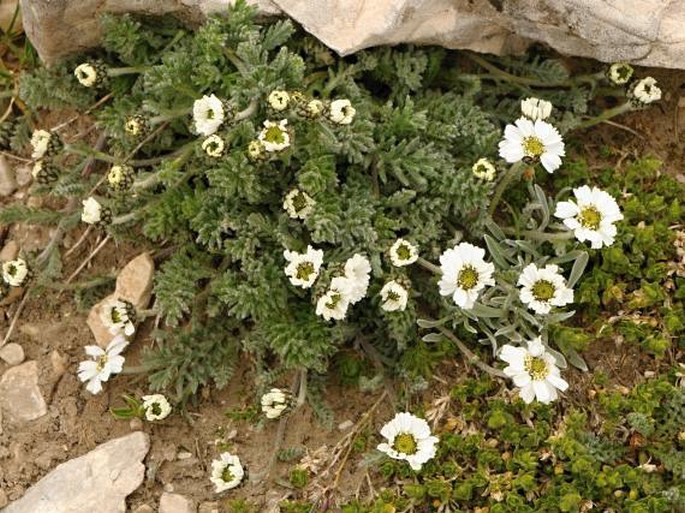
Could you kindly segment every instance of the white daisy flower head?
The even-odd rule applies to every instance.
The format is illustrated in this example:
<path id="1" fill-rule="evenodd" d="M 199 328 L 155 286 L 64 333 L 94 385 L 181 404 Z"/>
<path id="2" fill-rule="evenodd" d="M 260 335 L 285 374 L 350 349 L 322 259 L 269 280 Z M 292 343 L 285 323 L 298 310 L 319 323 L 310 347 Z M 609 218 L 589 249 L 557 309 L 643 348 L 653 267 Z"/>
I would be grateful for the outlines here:
<path id="1" fill-rule="evenodd" d="M 432 435 L 428 423 L 423 419 L 406 412 L 396 414 L 394 418 L 382 427 L 380 433 L 387 441 L 379 444 L 376 448 L 394 459 L 407 461 L 412 469 L 416 471 L 421 470 L 422 466 L 436 455 L 438 438 Z"/>
<path id="2" fill-rule="evenodd" d="M 486 158 L 481 158 L 473 164 L 472 169 L 473 175 L 480 179 L 487 181 L 491 181 L 495 179 L 496 173 L 496 169 L 494 165 Z"/>
<path id="3" fill-rule="evenodd" d="M 487 286 L 496 285 L 493 276 L 495 269 L 493 264 L 485 261 L 485 249 L 463 242 L 452 248 L 447 250 L 441 255 L 440 260 L 442 275 L 439 282 L 440 294 L 444 296 L 451 296 L 456 305 L 466 310 L 472 309 L 481 291 Z"/>
<path id="4" fill-rule="evenodd" d="M 394 266 L 401 267 L 410 265 L 416 262 L 419 256 L 418 248 L 409 242 L 402 238 L 398 238 L 391 247 L 389 253 L 391 262 Z"/>
<path id="5" fill-rule="evenodd" d="M 257 140 L 253 140 L 248 144 L 247 153 L 249 159 L 253 161 L 258 161 L 266 159 L 266 151 L 264 145 L 261 141 Z"/>
<path id="6" fill-rule="evenodd" d="M 629 82 L 633 75 L 634 71 L 633 67 L 629 63 L 620 62 L 619 63 L 615 63 L 610 66 L 607 71 L 607 77 L 609 81 L 616 85 L 623 85 Z"/>
<path id="7" fill-rule="evenodd" d="M 134 172 L 132 167 L 127 165 L 113 165 L 107 175 L 107 182 L 111 189 L 115 191 L 122 191 L 128 189 L 132 184 L 134 180 Z"/>
<path id="8" fill-rule="evenodd" d="M 203 151 L 209 156 L 213 158 L 217 158 L 222 156 L 225 149 L 225 145 L 224 141 L 220 136 L 216 134 L 212 134 L 203 141 L 201 146 Z"/>
<path id="9" fill-rule="evenodd" d="M 292 189 L 286 196 L 283 204 L 283 208 L 288 214 L 290 218 L 305 220 L 311 213 L 316 203 L 308 194 L 298 189 Z"/>
<path id="10" fill-rule="evenodd" d="M 347 125 L 351 124 L 356 114 L 356 110 L 348 99 L 333 100 L 330 105 L 329 116 L 330 120 L 337 124 L 343 125 Z"/>
<path id="11" fill-rule="evenodd" d="M 224 121 L 225 117 L 224 109 L 222 101 L 212 93 L 210 96 L 204 95 L 201 99 L 195 100 L 193 107 L 193 117 L 195 125 L 195 130 L 199 135 L 209 136 L 215 133 Z"/>
<path id="12" fill-rule="evenodd" d="M 244 477 L 244 470 L 242 465 L 238 456 L 225 452 L 220 454 L 219 459 L 212 461 L 212 470 L 210 480 L 215 486 L 216 493 L 220 493 L 238 486 L 242 481 Z"/>
<path id="13" fill-rule="evenodd" d="M 122 371 L 125 358 L 120 354 L 126 347 L 129 344 L 124 336 L 116 335 L 104 350 L 98 346 L 92 345 L 85 346 L 85 352 L 92 359 L 80 362 L 78 369 L 78 378 L 83 382 L 87 382 L 86 389 L 93 394 L 98 394 L 102 389 L 102 383 L 108 381 L 111 376 Z"/>
<path id="14" fill-rule="evenodd" d="M 305 108 L 305 112 L 308 117 L 312 118 L 316 118 L 320 116 L 324 113 L 325 109 L 325 104 L 320 100 L 316 99 L 312 99 L 306 104 Z"/>
<path id="15" fill-rule="evenodd" d="M 161 394 L 153 394 L 142 396 L 142 404 L 145 414 L 145 419 L 151 422 L 163 420 L 168 417 L 172 410 L 172 408 L 166 397 Z"/>
<path id="16" fill-rule="evenodd" d="M 5 283 L 13 287 L 21 287 L 29 277 L 29 269 L 25 260 L 21 258 L 14 259 L 16 260 L 7 261 L 2 264 L 2 277 Z"/>
<path id="17" fill-rule="evenodd" d="M 143 136 L 148 133 L 149 129 L 149 122 L 146 116 L 135 114 L 137 115 L 128 116 L 125 121 L 124 126 L 124 130 L 126 133 L 128 135 L 135 138 L 139 138 Z"/>
<path id="18" fill-rule="evenodd" d="M 289 391 L 277 388 L 272 388 L 270 391 L 262 395 L 260 402 L 262 411 L 268 419 L 276 419 L 282 416 L 292 404 L 292 395 Z"/>
<path id="19" fill-rule="evenodd" d="M 290 135 L 287 128 L 288 123 L 288 119 L 283 119 L 277 122 L 266 120 L 263 122 L 264 127 L 258 136 L 258 139 L 262 144 L 265 151 L 270 153 L 284 150 L 290 146 Z"/>
<path id="20" fill-rule="evenodd" d="M 344 268 L 344 281 L 341 281 L 342 286 L 340 288 L 345 294 L 350 304 L 355 304 L 365 297 L 367 292 L 370 281 L 371 265 L 367 257 L 361 254 L 355 254 L 346 261 Z"/>
<path id="21" fill-rule="evenodd" d="M 346 295 L 332 286 L 323 296 L 318 299 L 316 307 L 316 315 L 323 317 L 325 321 L 333 320 L 343 320 L 347 313 L 350 304 Z"/>
<path id="22" fill-rule="evenodd" d="M 102 220 L 103 207 L 94 197 L 90 197 L 82 201 L 83 207 L 81 219 L 84 223 L 91 224 L 99 224 Z"/>
<path id="23" fill-rule="evenodd" d="M 136 314 L 134 306 L 131 302 L 121 299 L 113 299 L 102 306 L 101 313 L 101 319 L 109 332 L 115 335 L 122 334 L 129 337 L 135 333 L 135 327 L 134 323 L 136 319 Z"/>
<path id="24" fill-rule="evenodd" d="M 545 121 L 540 120 L 534 121 L 524 118 L 519 118 L 514 124 L 505 126 L 504 138 L 499 144 L 499 155 L 510 164 L 521 161 L 540 162 L 547 172 L 551 173 L 561 166 L 561 157 L 565 156 L 565 147 L 562 137 L 556 128 Z"/>
<path id="25" fill-rule="evenodd" d="M 533 121 L 546 119 L 551 115 L 552 107 L 553 107 L 551 102 L 537 98 L 532 97 L 521 100 L 521 113 L 527 118 Z"/>
<path id="26" fill-rule="evenodd" d="M 283 90 L 273 90 L 269 95 L 267 100 L 269 105 L 273 110 L 277 111 L 281 111 L 285 110 L 288 106 L 290 101 L 290 96 L 288 92 Z"/>
<path id="27" fill-rule="evenodd" d="M 574 291 L 567 287 L 565 278 L 561 275 L 559 267 L 553 264 L 547 265 L 543 268 L 539 268 L 533 262 L 524 268 L 516 284 L 521 287 L 520 294 L 521 301 L 538 314 L 548 314 L 553 306 L 561 307 L 574 301 Z"/>
<path id="28" fill-rule="evenodd" d="M 662 95 L 661 89 L 656 85 L 657 81 L 652 77 L 647 77 L 635 82 L 630 88 L 628 92 L 628 96 L 635 104 L 642 105 L 648 105 L 661 99 Z"/>
<path id="29" fill-rule="evenodd" d="M 509 364 L 503 371 L 509 377 L 513 379 L 514 383 L 519 389 L 519 394 L 525 403 L 529 404 L 535 399 L 545 404 L 549 403 L 557 399 L 558 395 L 557 390 L 564 391 L 568 388 L 568 384 L 561 376 L 554 357 L 547 351 L 539 336 L 537 338 L 527 343 L 527 348 L 504 345 L 499 354 L 499 358 Z"/>
<path id="30" fill-rule="evenodd" d="M 288 250 L 284 250 L 284 257 L 288 263 L 285 268 L 285 274 L 289 277 L 291 284 L 304 288 L 310 288 L 318 277 L 323 260 L 324 251 L 315 249 L 308 245 L 306 251 L 303 253 Z"/>
<path id="31" fill-rule="evenodd" d="M 380 292 L 381 300 L 381 308 L 385 311 L 389 312 L 400 311 L 405 311 L 409 294 L 407 289 L 402 284 L 395 280 L 393 280 L 386 283 L 382 288 Z"/>
<path id="32" fill-rule="evenodd" d="M 604 246 L 613 245 L 617 231 L 615 223 L 624 218 L 615 199 L 606 192 L 596 187 L 583 186 L 572 190 L 577 201 L 562 201 L 557 204 L 554 215 L 563 220 L 563 224 L 574 232 L 576 239 L 581 242 L 590 241 L 592 249 L 598 249 Z"/>
<path id="33" fill-rule="evenodd" d="M 103 83 L 107 76 L 106 74 L 106 70 L 102 64 L 87 62 L 81 64 L 74 69 L 74 74 L 81 85 L 89 88 Z"/>
<path id="34" fill-rule="evenodd" d="M 40 159 L 47 156 L 52 156 L 58 152 L 62 145 L 59 136 L 55 133 L 41 129 L 36 129 L 32 134 L 30 142 L 32 147 L 32 159 Z"/>

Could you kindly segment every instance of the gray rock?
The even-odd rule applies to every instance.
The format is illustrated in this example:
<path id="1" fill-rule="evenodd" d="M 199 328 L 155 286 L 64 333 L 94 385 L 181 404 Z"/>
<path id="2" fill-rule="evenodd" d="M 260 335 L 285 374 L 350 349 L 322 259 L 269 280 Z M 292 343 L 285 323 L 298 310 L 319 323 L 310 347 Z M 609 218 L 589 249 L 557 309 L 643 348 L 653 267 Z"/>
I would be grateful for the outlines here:
<path id="1" fill-rule="evenodd" d="M 91 513 L 95 511 L 102 513 L 115 513 L 125 510 L 125 498 L 141 485 L 144 477 L 145 467 L 142 461 L 149 449 L 149 437 L 140 431 L 129 435 L 106 442 L 87 454 L 59 465 L 25 493 L 23 497 L 8 506 L 2 513 Z"/>
<path id="2" fill-rule="evenodd" d="M 20 165 L 15 170 L 17 183 L 19 187 L 23 187 L 31 183 L 33 179 L 32 172 L 32 167 L 28 165 Z"/>
<path id="3" fill-rule="evenodd" d="M 14 168 L 9 164 L 4 156 L 0 155 L 0 197 L 6 197 L 12 194 L 17 188 L 16 174 Z"/>
<path id="4" fill-rule="evenodd" d="M 159 513 L 196 513 L 197 509 L 193 503 L 187 498 L 182 495 L 164 492 L 160 498 Z"/>
<path id="5" fill-rule="evenodd" d="M 25 357 L 24 350 L 19 344 L 15 343 L 9 343 L 4 346 L 0 347 L 0 359 L 4 361 L 11 366 L 15 366 L 20 364 L 24 361 Z"/>
<path id="6" fill-rule="evenodd" d="M 17 424 L 25 423 L 41 417 L 47 413 L 47 406 L 38 385 L 38 365 L 36 361 L 30 361 L 7 370 L 0 380 L 0 406 L 9 422 Z"/>

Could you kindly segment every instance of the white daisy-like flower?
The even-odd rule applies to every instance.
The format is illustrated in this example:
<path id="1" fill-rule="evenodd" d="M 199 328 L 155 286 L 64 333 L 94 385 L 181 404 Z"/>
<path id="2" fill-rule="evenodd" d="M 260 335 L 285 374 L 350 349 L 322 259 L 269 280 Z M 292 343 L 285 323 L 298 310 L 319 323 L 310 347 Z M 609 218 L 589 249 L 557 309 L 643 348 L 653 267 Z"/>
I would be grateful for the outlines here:
<path id="1" fill-rule="evenodd" d="M 210 480 L 215 486 L 216 493 L 220 493 L 227 490 L 237 487 L 241 482 L 244 476 L 244 470 L 242 465 L 238 456 L 225 452 L 220 454 L 219 459 L 212 461 L 212 470 Z"/>
<path id="2" fill-rule="evenodd" d="M 345 317 L 350 304 L 346 295 L 340 291 L 332 287 L 317 301 L 316 310 L 316 314 L 324 318 L 324 320 L 343 320 Z"/>
<path id="3" fill-rule="evenodd" d="M 395 311 L 405 311 L 409 294 L 407 290 L 403 285 L 396 281 L 393 280 L 386 283 L 380 291 L 380 295 L 382 300 L 381 307 L 384 311 L 392 312 Z"/>
<path id="4" fill-rule="evenodd" d="M 298 189 L 292 189 L 286 196 L 283 204 L 283 208 L 288 214 L 291 219 L 306 219 L 311 213 L 316 203 L 308 194 Z"/>
<path id="5" fill-rule="evenodd" d="M 267 100 L 271 108 L 277 111 L 281 111 L 285 110 L 288 106 L 290 101 L 290 96 L 287 91 L 279 90 L 273 90 L 269 95 Z"/>
<path id="6" fill-rule="evenodd" d="M 629 82 L 633 75 L 634 71 L 633 67 L 627 63 L 615 63 L 610 66 L 607 72 L 607 77 L 613 84 L 618 85 L 623 85 Z"/>
<path id="7" fill-rule="evenodd" d="M 495 268 L 492 263 L 484 262 L 485 250 L 481 248 L 468 243 L 461 243 L 453 248 L 447 250 L 441 255 L 440 260 L 442 275 L 439 282 L 440 294 L 444 296 L 451 296 L 455 304 L 466 310 L 472 309 L 481 291 L 487 286 L 496 285 L 493 276 Z"/>
<path id="8" fill-rule="evenodd" d="M 339 99 L 331 102 L 330 107 L 329 116 L 330 120 L 337 124 L 346 125 L 351 124 L 356 114 L 356 110 L 348 99 Z"/>
<path id="9" fill-rule="evenodd" d="M 91 224 L 96 224 L 101 221 L 102 215 L 102 206 L 94 197 L 90 197 L 82 201 L 83 209 L 81 219 L 84 223 Z"/>
<path id="10" fill-rule="evenodd" d="M 265 158 L 265 148 L 262 142 L 258 140 L 252 140 L 248 145 L 247 152 L 248 156 L 251 160 L 256 161 L 261 160 Z"/>
<path id="11" fill-rule="evenodd" d="M 417 261 L 418 257 L 419 257 L 418 248 L 402 238 L 398 238 L 391 247 L 389 253 L 391 262 L 394 266 L 401 267 L 410 265 Z"/>
<path id="12" fill-rule="evenodd" d="M 260 402 L 262 411 L 268 419 L 276 419 L 282 416 L 285 411 L 290 407 L 292 400 L 292 396 L 289 391 L 276 388 L 272 388 L 270 391 L 262 395 Z"/>
<path id="13" fill-rule="evenodd" d="M 545 121 L 539 120 L 534 122 L 525 118 L 519 118 L 514 124 L 505 126 L 504 138 L 499 144 L 499 153 L 501 157 L 511 164 L 525 159 L 529 160 L 540 161 L 549 174 L 561 166 L 561 157 L 565 156 L 565 147 L 562 137 L 555 127 Z"/>
<path id="14" fill-rule="evenodd" d="M 124 124 L 124 129 L 127 134 L 133 137 L 137 137 L 141 136 L 146 133 L 149 127 L 148 121 L 146 117 L 141 115 L 133 115 L 127 117 Z"/>
<path id="15" fill-rule="evenodd" d="M 2 263 L 2 279 L 9 285 L 15 287 L 19 287 L 23 285 L 29 274 L 29 270 L 25 260 L 20 258 Z"/>
<path id="16" fill-rule="evenodd" d="M 524 116 L 533 121 L 546 119 L 551 115 L 552 107 L 552 103 L 548 101 L 532 97 L 522 100 L 521 101 L 521 111 Z"/>
<path id="17" fill-rule="evenodd" d="M 201 146 L 203 151 L 209 156 L 215 158 L 221 157 L 223 155 L 225 148 L 225 144 L 223 139 L 219 136 L 215 134 L 212 134 L 203 141 Z"/>
<path id="18" fill-rule="evenodd" d="M 91 87 L 97 83 L 98 79 L 98 72 L 96 68 L 93 64 L 89 63 L 83 63 L 76 67 L 74 71 L 74 74 L 78 80 L 83 86 L 87 87 Z"/>
<path id="19" fill-rule="evenodd" d="M 496 173 L 496 169 L 494 165 L 486 158 L 481 158 L 473 164 L 472 169 L 473 175 L 480 179 L 487 181 L 491 181 L 495 179 Z"/>
<path id="20" fill-rule="evenodd" d="M 628 92 L 628 97 L 643 105 L 647 105 L 661 99 L 662 95 L 661 89 L 656 85 L 657 81 L 652 77 L 647 77 L 638 81 L 632 86 Z"/>
<path id="21" fill-rule="evenodd" d="M 85 353 L 93 359 L 80 362 L 78 369 L 78 376 L 81 382 L 88 382 L 86 389 L 93 394 L 99 393 L 102 389 L 102 383 L 108 381 L 111 375 L 119 373 L 122 371 L 125 358 L 119 354 L 127 347 L 128 343 L 125 337 L 117 334 L 104 350 L 98 346 L 92 345 L 85 346 Z"/>
<path id="22" fill-rule="evenodd" d="M 583 186 L 572 190 L 577 201 L 562 201 L 557 204 L 554 215 L 563 220 L 563 224 L 574 232 L 576 239 L 581 242 L 589 240 L 593 249 L 600 249 L 603 245 L 608 246 L 613 245 L 617 230 L 614 223 L 623 219 L 620 209 L 615 199 L 606 192 L 596 187 Z"/>
<path id="23" fill-rule="evenodd" d="M 132 166 L 122 165 L 113 165 L 107 175 L 107 182 L 112 189 L 116 191 L 121 191 L 126 189 L 132 185 L 134 178 L 134 172 Z"/>
<path id="24" fill-rule="evenodd" d="M 365 297 L 367 292 L 370 281 L 371 264 L 366 256 L 359 254 L 355 254 L 346 261 L 344 268 L 344 277 L 332 279 L 332 287 L 337 289 L 344 293 L 350 304 L 355 304 Z"/>
<path id="25" fill-rule="evenodd" d="M 161 394 L 152 394 L 148 395 L 142 396 L 142 405 L 145 412 L 145 418 L 151 422 L 165 419 L 171 412 L 172 408 L 166 397 Z"/>
<path id="26" fill-rule="evenodd" d="M 304 288 L 310 288 L 318 277 L 321 265 L 322 265 L 324 252 L 321 250 L 316 250 L 308 245 L 305 253 L 299 253 L 295 251 L 285 250 L 283 254 L 288 263 L 285 268 L 285 274 L 289 277 L 291 284 Z"/>
<path id="27" fill-rule="evenodd" d="M 213 94 L 209 96 L 205 95 L 200 99 L 195 100 L 193 107 L 193 117 L 195 124 L 195 131 L 199 134 L 206 136 L 210 136 L 216 132 L 223 122 L 225 115 L 222 101 Z"/>
<path id="28" fill-rule="evenodd" d="M 394 418 L 382 427 L 380 433 L 387 441 L 379 444 L 377 449 L 394 459 L 407 461 L 412 469 L 416 471 L 421 470 L 422 466 L 436 455 L 438 438 L 432 435 L 428 423 L 423 419 L 406 412 L 396 414 Z"/>
<path id="29" fill-rule="evenodd" d="M 320 100 L 314 99 L 309 101 L 306 105 L 305 110 L 308 117 L 314 118 L 318 117 L 324 113 L 325 107 L 324 103 Z"/>
<path id="30" fill-rule="evenodd" d="M 135 330 L 135 309 L 131 302 L 120 299 L 113 299 L 102 306 L 100 317 L 110 333 L 115 335 L 119 334 L 123 334 L 128 337 L 134 334 Z"/>
<path id="31" fill-rule="evenodd" d="M 45 156 L 48 151 L 49 146 L 52 136 L 51 132 L 42 129 L 38 129 L 33 131 L 30 143 L 31 143 L 33 149 L 32 156 L 33 159 L 39 159 Z"/>
<path id="32" fill-rule="evenodd" d="M 559 267 L 553 264 L 547 265 L 543 268 L 538 268 L 533 262 L 524 268 L 518 280 L 517 285 L 521 286 L 520 295 L 521 301 L 538 314 L 548 314 L 553 306 L 561 307 L 573 302 L 574 298 L 574 294 L 573 290 L 567 287 L 565 278 L 561 275 Z"/>
<path id="33" fill-rule="evenodd" d="M 565 391 L 568 387 L 568 383 L 561 378 L 560 371 L 553 356 L 548 352 L 542 342 L 540 337 L 527 342 L 527 348 L 504 345 L 499 354 L 499 358 L 509 364 L 503 371 L 509 377 L 513 379 L 514 383 L 519 389 L 519 395 L 528 405 L 535 399 L 545 404 L 549 403 L 557 399 L 558 395 L 557 390 Z"/>
<path id="34" fill-rule="evenodd" d="M 287 129 L 288 119 L 284 119 L 278 122 L 275 122 L 267 120 L 263 122 L 264 127 L 258 136 L 258 139 L 262 144 L 266 152 L 276 152 L 281 151 L 290 146 L 290 135 Z"/>

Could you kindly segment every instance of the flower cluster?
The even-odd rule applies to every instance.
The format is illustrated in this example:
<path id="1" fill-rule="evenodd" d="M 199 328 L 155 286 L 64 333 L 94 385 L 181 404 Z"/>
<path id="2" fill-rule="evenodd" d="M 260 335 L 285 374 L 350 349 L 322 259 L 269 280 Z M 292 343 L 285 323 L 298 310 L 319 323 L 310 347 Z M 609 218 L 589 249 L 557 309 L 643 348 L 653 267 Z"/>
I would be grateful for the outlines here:
<path id="1" fill-rule="evenodd" d="M 344 264 L 344 275 L 333 277 L 327 292 L 318 299 L 316 306 L 316 314 L 327 320 L 341 320 L 345 318 L 349 307 L 361 301 L 366 295 L 370 280 L 371 266 L 367 257 L 360 254 L 355 254 Z"/>
<path id="2" fill-rule="evenodd" d="M 272 388 L 270 391 L 262 395 L 260 402 L 262 411 L 268 419 L 276 419 L 282 416 L 292 405 L 292 395 L 289 391 L 277 388 Z"/>
<path id="3" fill-rule="evenodd" d="M 31 157 L 35 160 L 32 171 L 33 178 L 40 184 L 50 184 L 57 180 L 59 174 L 59 170 L 53 162 L 54 157 L 59 153 L 63 146 L 62 140 L 57 133 L 41 129 L 36 129 L 32 134 L 30 142 L 32 149 Z"/>

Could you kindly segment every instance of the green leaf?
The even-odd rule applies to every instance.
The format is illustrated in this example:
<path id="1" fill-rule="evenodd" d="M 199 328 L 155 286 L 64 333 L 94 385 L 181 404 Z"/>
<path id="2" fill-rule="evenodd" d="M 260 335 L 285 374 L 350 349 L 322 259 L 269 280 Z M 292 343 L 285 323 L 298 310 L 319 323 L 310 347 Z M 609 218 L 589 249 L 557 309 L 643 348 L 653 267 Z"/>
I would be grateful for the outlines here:
<path id="1" fill-rule="evenodd" d="M 589 256 L 587 252 L 583 251 L 576 259 L 572 268 L 567 284 L 568 288 L 573 288 L 578 281 L 581 277 L 589 261 Z"/>

